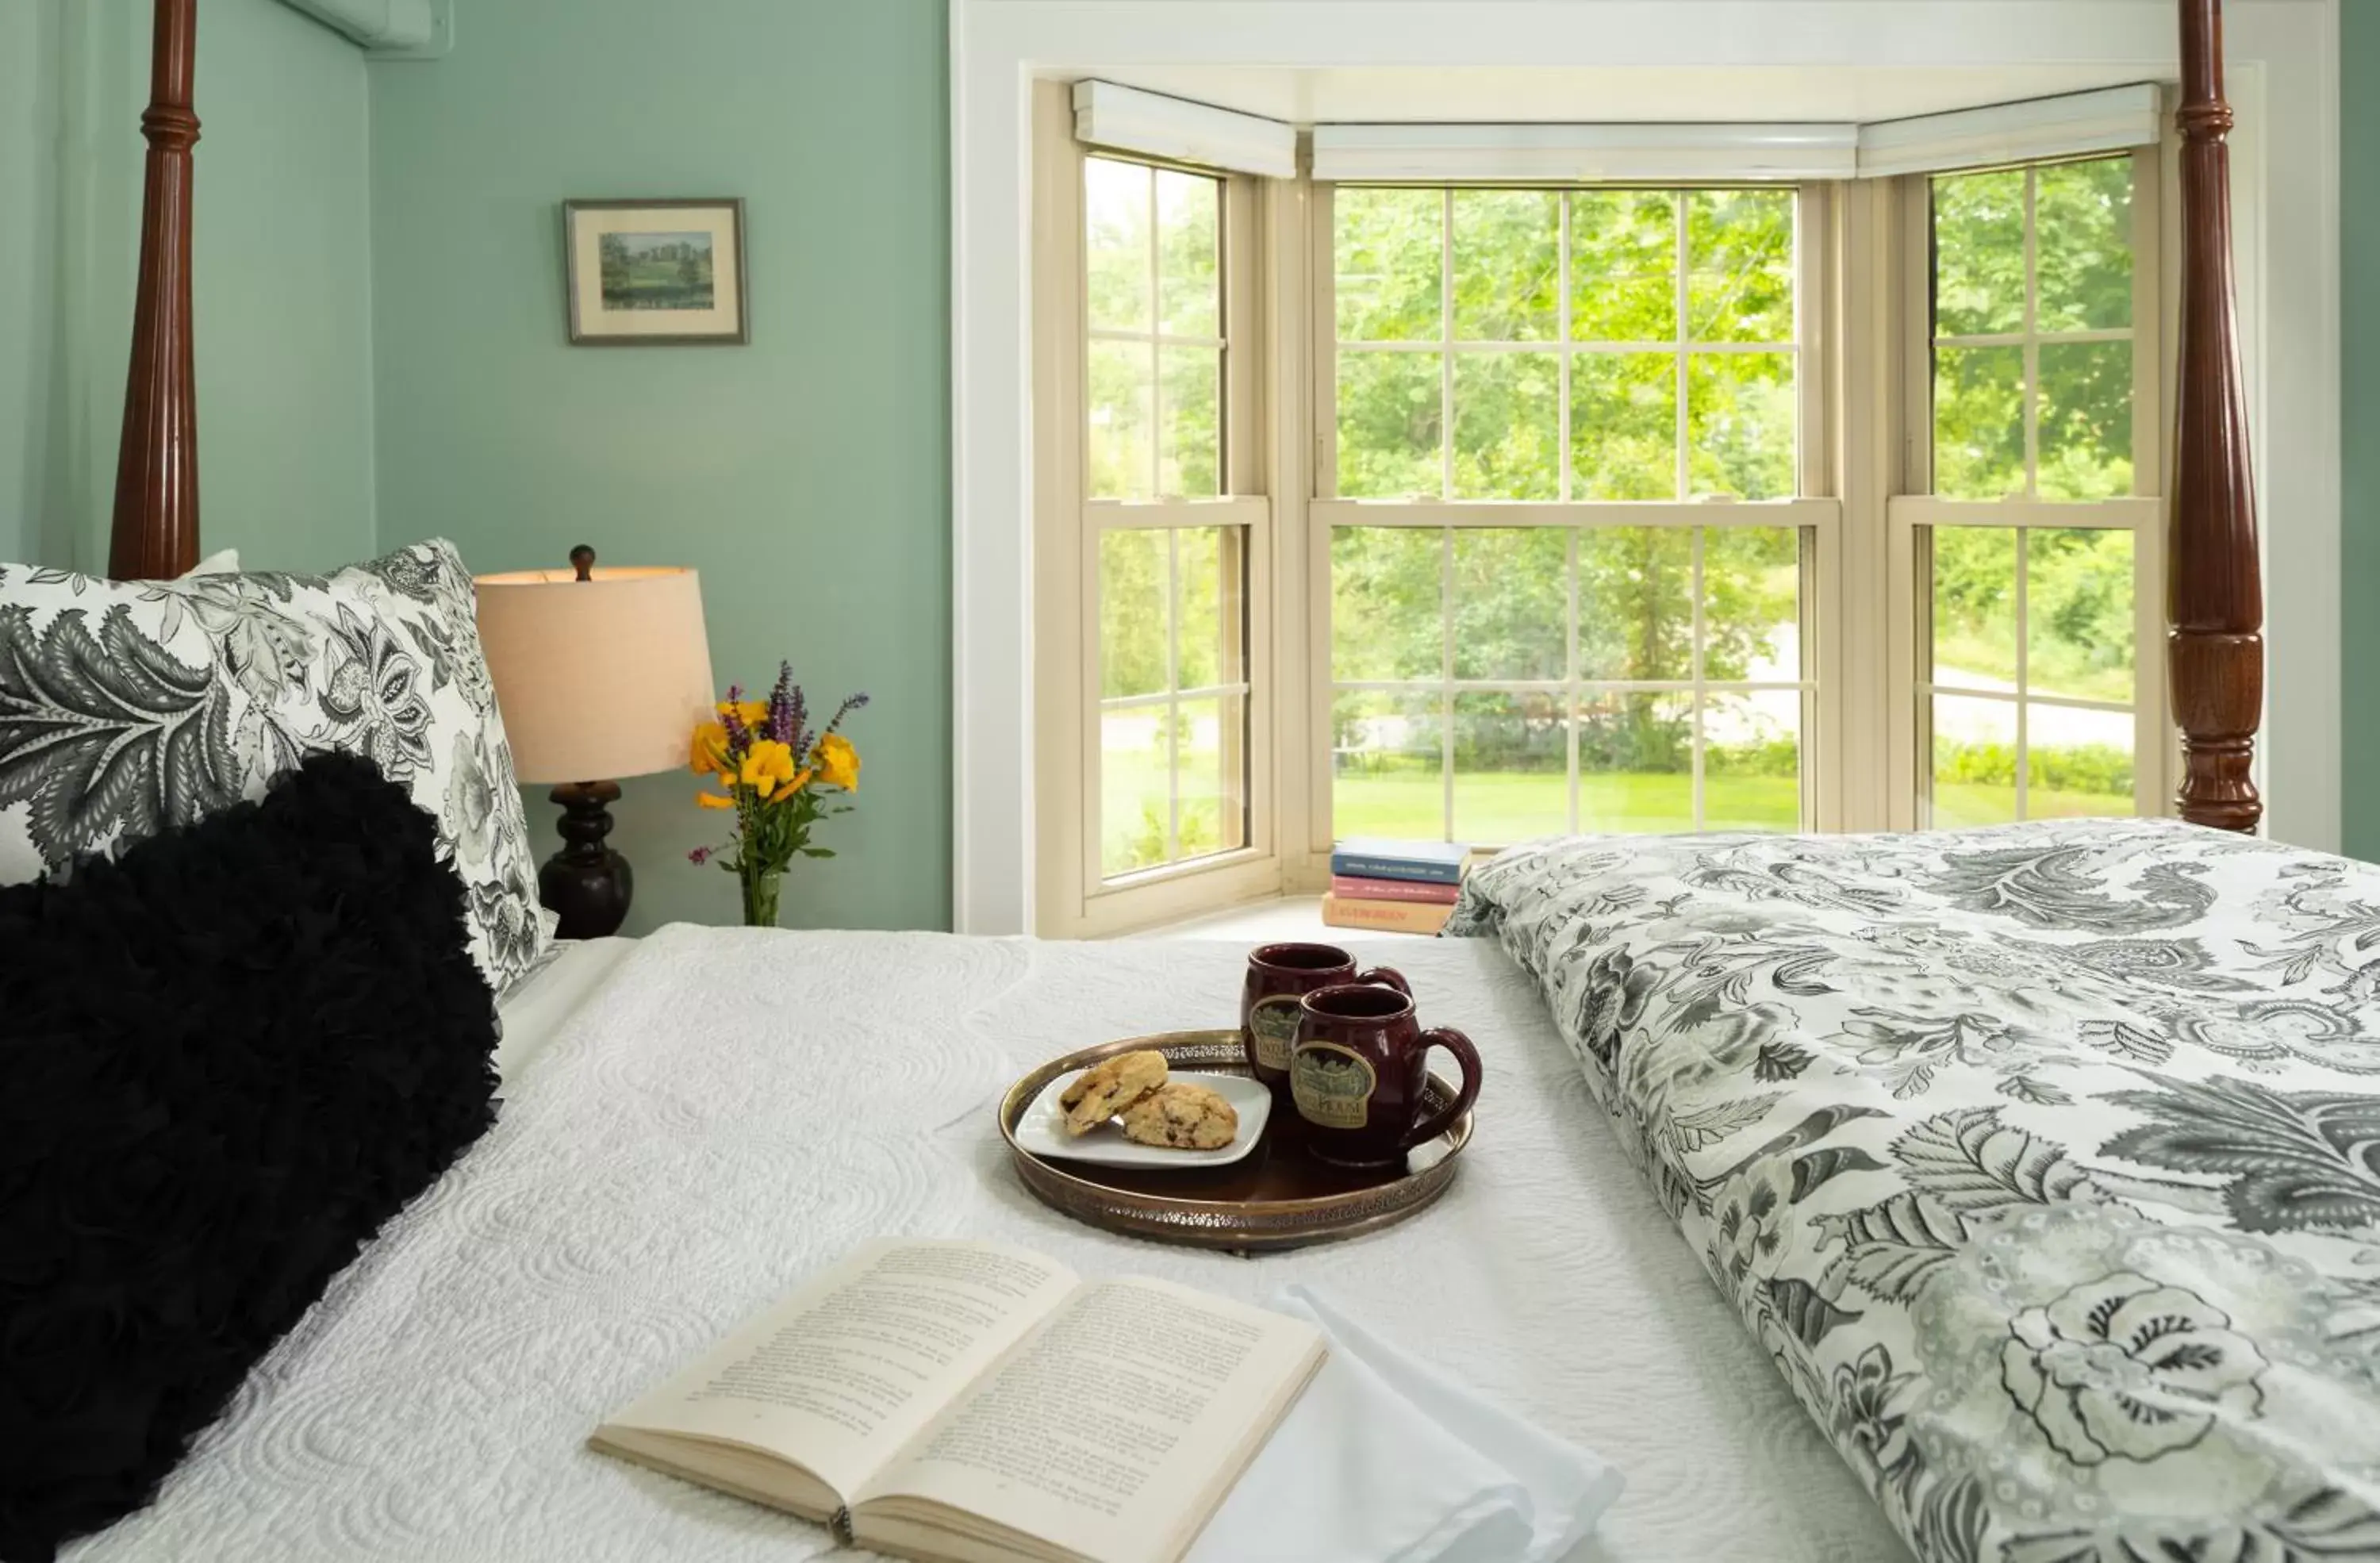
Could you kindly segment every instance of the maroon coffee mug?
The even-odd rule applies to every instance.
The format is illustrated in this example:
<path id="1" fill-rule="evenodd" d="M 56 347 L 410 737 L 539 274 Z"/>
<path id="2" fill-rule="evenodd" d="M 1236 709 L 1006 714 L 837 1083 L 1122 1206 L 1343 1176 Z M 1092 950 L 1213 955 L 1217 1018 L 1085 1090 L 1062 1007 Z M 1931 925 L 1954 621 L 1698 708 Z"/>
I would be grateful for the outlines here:
<path id="1" fill-rule="evenodd" d="M 1410 996 L 1378 986 L 1336 986 L 1305 995 L 1290 1068 L 1292 1093 L 1315 1156 L 1326 1161 L 1356 1168 L 1399 1164 L 1407 1151 L 1443 1133 L 1475 1103 L 1483 1067 L 1475 1045 L 1461 1032 L 1451 1028 L 1420 1028 Z M 1448 1048 L 1463 1064 L 1463 1085 L 1452 1105 L 1425 1118 L 1427 1051 L 1436 1045 Z"/>
<path id="2" fill-rule="evenodd" d="M 1249 958 L 1241 1007 L 1241 1039 L 1253 1074 L 1279 1093 L 1287 1090 L 1291 1048 L 1298 1035 L 1301 1001 L 1306 994 L 1325 987 L 1353 984 L 1380 984 L 1409 995 L 1407 980 L 1393 968 L 1377 967 L 1359 973 L 1349 951 L 1322 943 L 1273 943 L 1257 948 Z"/>

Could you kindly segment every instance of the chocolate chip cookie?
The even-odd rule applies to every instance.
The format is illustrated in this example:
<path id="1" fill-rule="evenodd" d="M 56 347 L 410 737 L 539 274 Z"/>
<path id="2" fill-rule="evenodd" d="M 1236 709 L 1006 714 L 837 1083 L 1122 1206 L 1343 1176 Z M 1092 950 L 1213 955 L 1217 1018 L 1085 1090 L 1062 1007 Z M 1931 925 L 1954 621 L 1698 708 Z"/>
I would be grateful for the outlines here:
<path id="1" fill-rule="evenodd" d="M 1137 1143 L 1167 1148 L 1214 1149 L 1230 1145 L 1238 1132 L 1237 1112 L 1228 1100 L 1206 1086 L 1176 1080 L 1150 1093 L 1123 1112 L 1123 1129 L 1127 1137 Z"/>
<path id="2" fill-rule="evenodd" d="M 1065 1088 L 1059 1098 L 1070 1135 L 1084 1135 L 1166 1085 L 1168 1067 L 1164 1055 L 1152 1049 L 1122 1054 L 1090 1069 Z"/>

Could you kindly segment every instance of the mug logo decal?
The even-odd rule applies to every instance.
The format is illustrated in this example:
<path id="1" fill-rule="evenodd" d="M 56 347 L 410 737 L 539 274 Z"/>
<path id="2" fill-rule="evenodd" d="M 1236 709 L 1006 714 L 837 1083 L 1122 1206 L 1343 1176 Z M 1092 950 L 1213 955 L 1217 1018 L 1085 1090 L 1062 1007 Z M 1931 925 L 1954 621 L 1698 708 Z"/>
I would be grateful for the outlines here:
<path id="1" fill-rule="evenodd" d="M 1302 1116 L 1318 1126 L 1359 1131 L 1367 1125 L 1368 1104 L 1378 1081 L 1370 1062 L 1353 1049 L 1327 1041 L 1311 1041 L 1296 1048 L 1289 1064 L 1293 1097 Z"/>
<path id="2" fill-rule="evenodd" d="M 1291 1068 L 1291 1050 L 1299 1027 L 1301 997 L 1297 995 L 1276 995 L 1260 1000 L 1251 1010 L 1248 1025 L 1254 1039 L 1256 1061 L 1259 1067 L 1285 1072 Z"/>

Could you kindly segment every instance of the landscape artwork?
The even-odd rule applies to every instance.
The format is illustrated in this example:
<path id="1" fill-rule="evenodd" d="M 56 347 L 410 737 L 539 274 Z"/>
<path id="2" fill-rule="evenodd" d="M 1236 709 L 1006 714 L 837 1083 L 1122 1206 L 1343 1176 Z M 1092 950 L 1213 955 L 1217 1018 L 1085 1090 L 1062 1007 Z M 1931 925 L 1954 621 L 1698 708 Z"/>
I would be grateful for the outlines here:
<path id="1" fill-rule="evenodd" d="M 744 271 L 743 207 L 739 199 L 574 200 L 564 205 L 569 340 L 576 345 L 686 345 L 745 343 L 749 340 Z"/>
<path id="2" fill-rule="evenodd" d="M 711 309 L 713 297 L 714 274 L 711 236 L 706 233 L 670 233 L 643 235 L 605 234 L 599 236 L 601 297 L 604 310 Z"/>

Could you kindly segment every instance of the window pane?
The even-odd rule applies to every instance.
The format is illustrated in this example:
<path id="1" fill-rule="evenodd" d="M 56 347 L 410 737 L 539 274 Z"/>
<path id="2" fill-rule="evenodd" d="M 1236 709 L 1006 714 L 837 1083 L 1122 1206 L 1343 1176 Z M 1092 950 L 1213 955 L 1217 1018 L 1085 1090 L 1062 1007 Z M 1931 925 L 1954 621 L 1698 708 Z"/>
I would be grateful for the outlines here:
<path id="1" fill-rule="evenodd" d="M 2014 702 L 1938 695 L 1931 697 L 1934 757 L 1931 824 L 1937 829 L 2004 823 L 2015 820 L 2016 708 Z"/>
<path id="2" fill-rule="evenodd" d="M 1334 699 L 1332 725 L 1332 829 L 1337 835 L 1447 840 L 1439 695 L 1434 692 L 1342 692 Z"/>
<path id="3" fill-rule="evenodd" d="M 1101 713 L 1101 876 L 1111 877 L 1159 865 L 1167 860 L 1171 729 L 1166 707 L 1157 706 Z"/>
<path id="4" fill-rule="evenodd" d="M 1149 245 L 1150 170 L 1147 166 L 1098 158 L 1085 160 L 1086 245 L 1088 321 L 1092 327 L 1146 332 L 1150 329 Z"/>
<path id="5" fill-rule="evenodd" d="M 1157 491 L 1165 497 L 1214 497 L 1220 493 L 1220 443 L 1219 420 L 1220 351 L 1208 348 L 1165 346 L 1157 349 L 1162 378 L 1159 404 Z"/>
<path id="6" fill-rule="evenodd" d="M 1160 693 L 1166 689 L 1165 607 L 1167 586 L 1167 533 L 1160 529 L 1117 529 L 1103 532 L 1099 539 L 1099 601 L 1101 697 L 1109 698 Z"/>
<path id="7" fill-rule="evenodd" d="M 1442 195 L 1431 189 L 1387 189 L 1339 187 L 1333 193 L 1337 332 L 1341 341 L 1405 341 L 1439 339 L 1441 335 Z"/>
<path id="8" fill-rule="evenodd" d="M 1219 299 L 1219 218 L 1221 184 L 1213 178 L 1161 169 L 1155 172 L 1159 271 L 1159 330 L 1168 334 L 1211 337 L 1220 335 Z"/>
<path id="9" fill-rule="evenodd" d="M 1711 681 L 1784 681 L 1801 679 L 1800 619 L 1801 535 L 1799 527 L 1703 527 L 1704 679 Z"/>
<path id="10" fill-rule="evenodd" d="M 1730 494 L 1747 500 L 1791 497 L 1796 488 L 1795 403 L 1792 354 L 1694 354 L 1688 360 L 1688 444 L 1690 491 L 1692 495 Z"/>
<path id="11" fill-rule="evenodd" d="M 1938 527 L 1932 528 L 1932 615 L 1931 681 L 1944 685 L 2014 692 L 2016 677 L 2015 592 L 2018 530 L 1996 527 Z"/>
<path id="12" fill-rule="evenodd" d="M 2133 718 L 2128 713 L 2083 710 L 2034 704 L 2028 708 L 2026 818 L 2034 818 L 2134 815 Z"/>
<path id="13" fill-rule="evenodd" d="M 1802 827 L 1800 733 L 1803 698 L 1799 691 L 1717 692 L 1706 697 L 1704 718 L 1705 830 L 1798 831 Z"/>
<path id="14" fill-rule="evenodd" d="M 1570 197 L 1572 262 L 1572 336 L 1578 341 L 1665 343 L 1676 340 L 1676 197 L 1668 191 L 1573 191 Z"/>
<path id="15" fill-rule="evenodd" d="M 1177 859 L 1186 859 L 1236 849 L 1245 842 L 1245 803 L 1243 781 L 1245 749 L 1244 701 L 1240 696 L 1182 701 L 1175 722 L 1178 762 L 1179 813 Z"/>
<path id="16" fill-rule="evenodd" d="M 1442 394 L 1440 356 L 1435 353 L 1341 351 L 1338 357 L 1337 464 L 1339 495 L 1351 498 L 1441 498 L 1443 484 L 1441 464 Z"/>
<path id="17" fill-rule="evenodd" d="M 1560 498 L 1560 364 L 1556 354 L 1529 352 L 1458 353 L 1454 361 L 1453 498 L 1465 499 L 1551 500 Z"/>
<path id="18" fill-rule="evenodd" d="M 1933 421 L 1934 493 L 1950 499 L 1993 499 L 2024 491 L 2023 349 L 2015 345 L 1969 348 L 1941 347 L 1934 353 Z"/>
<path id="19" fill-rule="evenodd" d="M 1691 679 L 1694 612 L 1690 527 L 1588 527 L 1578 531 L 1578 634 L 1581 678 L 1592 681 L 1682 681 Z"/>
<path id="20" fill-rule="evenodd" d="M 1774 189 L 1694 190 L 1688 199 L 1688 305 L 1691 339 L 1703 342 L 1788 343 L 1793 341 L 1793 191 Z"/>
<path id="21" fill-rule="evenodd" d="M 1934 332 L 1940 336 L 2010 333 L 2023 331 L 2025 290 L 2024 256 L 2023 169 L 1937 177 L 1932 182 L 1935 255 Z"/>
<path id="22" fill-rule="evenodd" d="M 1583 832 L 1681 832 L 1694 830 L 1692 757 L 1693 733 L 1692 696 L 1682 694 L 1628 692 L 1592 695 L 1580 708 L 1578 830 Z"/>
<path id="23" fill-rule="evenodd" d="M 1467 189 L 1452 191 L 1453 330 L 1456 339 L 1480 341 L 1549 340 L 1559 335 L 1560 245 L 1559 234 L 1560 198 L 1555 191 Z"/>
<path id="24" fill-rule="evenodd" d="M 2131 169 L 2129 156 L 2043 167 L 2035 172 L 2036 328 L 2043 332 L 2126 328 L 2131 324 Z"/>
<path id="25" fill-rule="evenodd" d="M 1568 631 L 1567 529 L 1556 527 L 1461 529 L 1453 531 L 1454 676 L 1459 679 L 1510 681 L 1560 680 L 1566 676 Z"/>
<path id="26" fill-rule="evenodd" d="M 2131 343 L 2122 340 L 2098 343 L 2043 343 L 2038 349 L 2042 384 L 2038 418 L 2038 494 L 2046 500 L 2096 500 L 2131 493 L 2132 487 L 2131 440 Z"/>
<path id="27" fill-rule="evenodd" d="M 2074 528 L 2027 530 L 2027 690 L 2032 693 L 2127 703 L 2133 699 L 2135 643 L 2134 537 L 2127 531 Z M 2057 718 L 2097 714 L 2112 716 L 2130 751 L 2131 717 L 2119 714 L 2059 712 Z M 2035 707 L 2032 746 L 2038 752 L 2043 743 L 2041 724 L 2051 718 L 2047 709 Z"/>
<path id="28" fill-rule="evenodd" d="M 1093 340 L 1088 348 L 1088 406 L 1087 446 L 1088 493 L 1093 499 L 1144 499 L 1153 497 L 1151 414 L 1154 393 L 1152 356 L 1145 344 Z"/>
<path id="29" fill-rule="evenodd" d="M 1484 844 L 1500 844 L 1568 830 L 1568 751 L 1564 696 L 1553 693 L 1514 695 L 1461 694 L 1454 697 L 1453 837 L 1457 840 Z"/>
<path id="30" fill-rule="evenodd" d="M 1572 362 L 1572 499 L 1595 501 L 1677 499 L 1676 357 L 1671 354 L 1587 354 L 1575 355 Z"/>
<path id="31" fill-rule="evenodd" d="M 1443 636 L 1440 609 L 1444 534 L 1439 527 L 1334 527 L 1331 560 L 1333 678 L 1343 682 L 1440 678 L 1443 666 Z"/>
<path id="32" fill-rule="evenodd" d="M 1179 688 L 1193 688 L 1244 681 L 1244 529 L 1237 527 L 1183 527 L 1177 533 L 1176 576 L 1177 673 Z"/>

